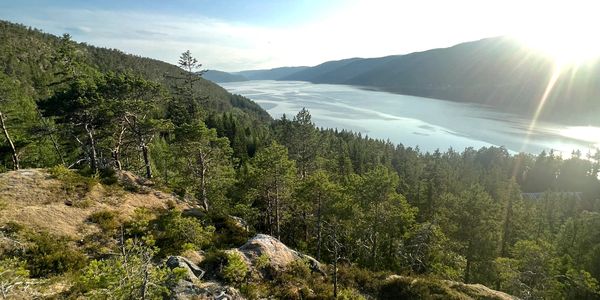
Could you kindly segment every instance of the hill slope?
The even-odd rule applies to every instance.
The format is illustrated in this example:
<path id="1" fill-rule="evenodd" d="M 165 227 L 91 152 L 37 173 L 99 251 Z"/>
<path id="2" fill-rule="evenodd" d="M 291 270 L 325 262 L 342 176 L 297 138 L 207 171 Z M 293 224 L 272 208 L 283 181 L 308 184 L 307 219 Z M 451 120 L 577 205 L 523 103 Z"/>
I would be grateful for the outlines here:
<path id="1" fill-rule="evenodd" d="M 5 252 L 15 242 L 21 247 L 35 247 L 39 241 L 29 241 L 20 236 L 39 232 L 46 232 L 57 238 L 66 237 L 76 242 L 68 248 L 73 253 L 83 253 L 90 247 L 114 247 L 119 243 L 112 230 L 107 228 L 109 219 L 93 219 L 109 212 L 118 220 L 126 221 L 141 209 L 153 212 L 159 218 L 173 210 L 194 211 L 189 205 L 173 196 L 147 186 L 148 182 L 127 172 L 118 173 L 118 182 L 106 185 L 63 168 L 49 169 L 27 169 L 0 174 L 0 230 L 0 245 Z M 314 291 L 308 291 L 315 286 L 321 289 L 331 286 L 331 267 L 318 262 L 312 258 L 288 247 L 277 239 L 268 235 L 258 234 L 243 244 L 217 252 L 226 257 L 239 256 L 243 269 L 252 274 L 252 285 L 264 288 L 265 292 L 277 299 L 307 294 L 318 298 Z M 507 294 L 493 290 L 478 284 L 468 284 L 431 278 L 388 275 L 381 273 L 362 273 L 373 277 L 370 286 L 362 291 L 346 290 L 346 295 L 351 292 L 355 296 L 383 299 L 397 299 L 400 295 L 404 297 L 458 299 L 484 299 L 509 300 L 516 299 Z M 173 289 L 172 299 L 194 299 L 225 292 L 233 299 L 244 299 L 253 290 L 246 288 L 244 295 L 226 285 L 226 271 L 214 264 L 216 254 L 208 255 L 201 251 L 186 250 L 182 255 L 165 257 L 161 261 L 178 261 L 178 266 L 190 269 Z M 49 280 L 29 278 L 32 289 L 17 289 L 7 292 L 9 296 L 25 299 L 33 297 L 68 298 L 77 295 L 80 283 L 74 281 L 72 276 L 59 276 Z M 347 282 L 352 278 L 351 267 L 343 265 L 340 280 Z M 15 228 L 20 228 L 21 235 L 10 233 Z M 305 259 L 313 263 L 303 267 Z M 307 273 L 309 267 L 319 271 Z M 109 258 L 118 254 L 109 251 Z M 195 270 L 199 270 L 201 276 L 197 277 Z M 232 235 L 236 233 L 228 231 L 223 233 Z M 282 279 L 286 284 L 280 287 Z"/>
<path id="2" fill-rule="evenodd" d="M 32 98 L 36 99 L 43 98 L 48 91 L 48 85 L 52 82 L 54 74 L 58 72 L 53 64 L 54 51 L 59 47 L 60 39 L 53 35 L 44 33 L 39 30 L 0 20 L 0 70 L 7 76 L 18 79 L 24 90 L 28 90 Z M 124 53 L 119 50 L 96 47 L 80 42 L 77 46 L 88 63 L 103 72 L 111 72 L 129 71 L 141 75 L 146 79 L 163 84 L 167 88 L 172 88 L 175 83 L 174 77 L 180 77 L 184 74 L 183 70 L 176 66 L 162 61 Z M 254 102 L 246 98 L 232 95 L 224 89 L 211 81 L 200 78 L 197 82 L 195 88 L 199 94 L 207 97 L 206 109 L 221 112 L 237 109 L 263 120 L 270 120 L 270 116 Z"/>

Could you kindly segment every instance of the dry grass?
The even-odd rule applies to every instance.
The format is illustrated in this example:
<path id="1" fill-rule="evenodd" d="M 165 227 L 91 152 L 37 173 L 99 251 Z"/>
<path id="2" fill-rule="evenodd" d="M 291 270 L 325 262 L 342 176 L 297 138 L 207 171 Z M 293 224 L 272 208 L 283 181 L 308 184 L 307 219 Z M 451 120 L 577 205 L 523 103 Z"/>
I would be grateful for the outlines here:
<path id="1" fill-rule="evenodd" d="M 117 211 L 122 219 L 126 219 L 132 215 L 136 208 L 161 209 L 167 208 L 168 202 L 175 202 L 182 209 L 188 208 L 184 203 L 178 203 L 176 197 L 144 186 L 144 194 L 126 191 L 116 186 L 105 186 L 99 183 L 95 183 L 88 189 L 78 189 L 74 191 L 68 184 L 52 176 L 46 169 L 27 169 L 0 174 L 0 226 L 10 222 L 14 222 L 35 230 L 46 231 L 56 235 L 64 235 L 76 239 L 99 230 L 96 226 L 86 221 L 92 213 L 103 210 L 112 210 Z M 127 173 L 127 177 L 134 176 Z"/>

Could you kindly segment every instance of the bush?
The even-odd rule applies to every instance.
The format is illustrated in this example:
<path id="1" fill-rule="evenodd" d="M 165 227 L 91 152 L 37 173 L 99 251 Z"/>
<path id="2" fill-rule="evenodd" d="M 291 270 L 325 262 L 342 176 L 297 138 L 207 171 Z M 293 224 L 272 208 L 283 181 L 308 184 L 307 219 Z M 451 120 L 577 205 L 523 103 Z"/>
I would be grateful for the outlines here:
<path id="1" fill-rule="evenodd" d="M 119 220 L 116 212 L 107 210 L 103 210 L 91 214 L 88 218 L 88 222 L 89 221 L 98 225 L 102 231 L 106 232 L 110 232 L 117 229 L 121 224 Z"/>
<path id="2" fill-rule="evenodd" d="M 338 293 L 338 297 L 335 299 L 344 300 L 366 300 L 365 296 L 361 295 L 359 292 L 354 289 L 348 288 L 343 288 L 345 289 L 341 289 Z"/>
<path id="3" fill-rule="evenodd" d="M 0 260 L 0 294 L 3 299 L 10 298 L 14 297 L 13 293 L 17 290 L 26 288 L 24 281 L 29 278 L 29 272 L 26 268 L 25 262 L 17 258 L 8 258 L 6 259 Z"/>
<path id="4" fill-rule="evenodd" d="M 205 227 L 196 219 L 192 217 L 183 217 L 179 211 L 170 211 L 158 218 L 157 223 L 158 231 L 155 232 L 157 244 L 161 249 L 161 255 L 178 254 L 185 250 L 190 250 L 190 245 L 193 245 L 197 250 L 209 244 L 213 236 L 214 231 L 214 227 L 210 226 Z"/>
<path id="5" fill-rule="evenodd" d="M 124 254 L 105 260 L 93 260 L 81 273 L 77 279 L 73 291 L 87 299 L 142 299 L 141 291 L 145 289 L 146 299 L 169 299 L 170 293 L 169 287 L 183 277 L 185 270 L 177 268 L 172 270 L 163 265 L 157 266 L 152 263 L 152 259 L 157 250 L 151 247 L 151 243 L 136 241 L 130 239 L 126 241 Z"/>
<path id="6" fill-rule="evenodd" d="M 234 252 L 230 252 L 226 254 L 227 263 L 223 269 L 223 275 L 224 279 L 230 283 L 238 285 L 243 282 L 247 275 L 249 271 L 249 269 L 244 260 L 238 253 Z"/>
<path id="7" fill-rule="evenodd" d="M 66 193 L 68 197 L 79 200 L 84 198 L 84 197 L 98 181 L 94 178 L 83 176 L 78 173 L 73 171 L 62 165 L 58 165 L 49 169 L 48 170 L 52 177 L 61 181 L 62 183 L 62 190 Z M 84 199 L 84 201 L 73 201 L 74 206 L 83 208 L 88 207 L 91 203 L 86 203 Z"/>
<path id="8" fill-rule="evenodd" d="M 52 275 L 59 275 L 71 271 L 80 269 L 85 265 L 86 257 L 80 252 L 74 249 L 70 244 L 68 238 L 54 236 L 50 234 L 42 232 L 43 233 L 32 233 L 28 234 L 27 238 L 31 245 L 25 250 L 24 257 L 27 263 L 27 267 L 30 272 L 32 277 L 46 277 Z"/>
<path id="9" fill-rule="evenodd" d="M 226 215 L 214 214 L 209 214 L 210 221 L 215 227 L 215 247 L 220 248 L 227 248 L 238 247 L 243 244 L 251 237 L 251 233 L 244 228 L 240 227 L 236 222 L 232 216 Z"/>
<path id="10" fill-rule="evenodd" d="M 102 168 L 99 173 L 101 182 L 106 185 L 112 185 L 117 183 L 118 181 L 118 177 L 114 168 Z"/>

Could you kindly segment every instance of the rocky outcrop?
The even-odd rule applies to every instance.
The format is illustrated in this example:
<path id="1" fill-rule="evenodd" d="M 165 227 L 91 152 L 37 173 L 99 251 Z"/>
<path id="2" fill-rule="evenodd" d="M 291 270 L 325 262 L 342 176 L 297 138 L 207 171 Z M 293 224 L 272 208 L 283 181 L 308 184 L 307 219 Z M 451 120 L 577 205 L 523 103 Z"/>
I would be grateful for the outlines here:
<path id="1" fill-rule="evenodd" d="M 494 290 L 480 284 L 467 284 L 453 281 L 422 277 L 412 277 L 397 275 L 390 275 L 382 285 L 378 298 L 383 300 L 390 299 L 407 299 L 420 298 L 443 299 L 458 300 L 475 299 L 498 300 L 518 300 L 518 298 L 502 292 Z"/>
<path id="2" fill-rule="evenodd" d="M 198 299 L 223 300 L 243 300 L 245 299 L 237 289 L 211 281 L 195 284 L 185 280 L 181 280 L 172 290 L 174 295 L 171 299 L 178 300 L 194 300 Z"/>
<path id="3" fill-rule="evenodd" d="M 195 264 L 186 258 L 179 256 L 171 256 L 167 259 L 166 264 L 171 269 L 177 268 L 181 268 L 186 270 L 186 275 L 184 279 L 190 282 L 194 282 L 198 279 L 200 279 L 204 276 L 205 272 Z"/>
<path id="4" fill-rule="evenodd" d="M 253 266 L 259 258 L 264 255 L 269 258 L 269 266 L 276 271 L 284 270 L 291 262 L 302 259 L 307 261 L 312 271 L 325 275 L 320 263 L 315 259 L 307 255 L 302 254 L 296 251 L 291 249 L 277 239 L 271 236 L 263 234 L 258 234 L 249 240 L 238 249 Z"/>
<path id="5" fill-rule="evenodd" d="M 180 300 L 196 299 L 227 300 L 240 300 L 244 299 L 238 290 L 232 287 L 215 282 L 210 281 L 206 282 L 200 282 L 200 279 L 204 276 L 205 272 L 195 264 L 186 258 L 179 256 L 171 256 L 166 260 L 166 264 L 170 269 L 179 268 L 186 270 L 185 277 L 181 280 L 172 288 L 173 294 L 173 299 Z"/>

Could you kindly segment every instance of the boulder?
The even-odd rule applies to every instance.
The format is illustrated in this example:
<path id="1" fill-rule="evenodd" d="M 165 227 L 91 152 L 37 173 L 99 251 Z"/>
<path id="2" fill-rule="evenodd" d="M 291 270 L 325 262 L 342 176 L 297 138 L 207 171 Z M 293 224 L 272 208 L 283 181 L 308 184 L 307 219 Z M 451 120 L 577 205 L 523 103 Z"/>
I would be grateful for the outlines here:
<path id="1" fill-rule="evenodd" d="M 243 219 L 239 217 L 230 215 L 229 217 L 234 225 L 242 231 L 247 232 L 249 232 L 249 228 L 250 228 L 247 222 Z"/>
<path id="2" fill-rule="evenodd" d="M 205 272 L 195 264 L 186 258 L 179 256 L 171 256 L 167 259 L 166 264 L 170 269 L 178 268 L 182 268 L 186 270 L 186 275 L 184 280 L 189 282 L 193 282 L 196 280 L 200 279 L 204 276 Z"/>
<path id="3" fill-rule="evenodd" d="M 182 280 L 173 288 L 173 295 L 172 299 L 177 300 L 207 299 L 214 300 L 245 300 L 245 299 L 238 290 L 232 287 L 211 281 L 197 284 Z"/>
<path id="4" fill-rule="evenodd" d="M 302 259 L 307 260 L 312 271 L 325 275 L 325 273 L 322 269 L 320 263 L 315 259 L 307 255 L 302 254 L 296 251 L 291 249 L 274 237 L 264 234 L 258 234 L 249 240 L 243 245 L 238 250 L 254 265 L 257 259 L 263 255 L 266 255 L 269 259 L 269 263 L 271 268 L 277 271 L 283 270 L 291 263 L 297 260 Z"/>

